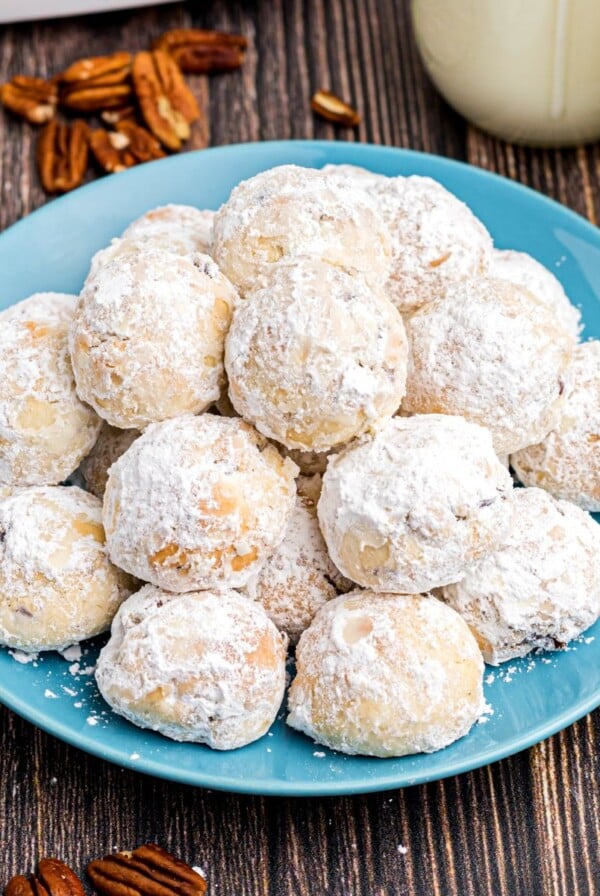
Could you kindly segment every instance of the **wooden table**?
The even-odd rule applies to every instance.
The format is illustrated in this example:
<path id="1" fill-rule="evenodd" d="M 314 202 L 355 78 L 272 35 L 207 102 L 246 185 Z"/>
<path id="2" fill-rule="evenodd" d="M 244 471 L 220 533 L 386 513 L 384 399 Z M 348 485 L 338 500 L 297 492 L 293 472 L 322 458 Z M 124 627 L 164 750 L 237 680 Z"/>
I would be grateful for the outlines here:
<path id="1" fill-rule="evenodd" d="M 401 896 L 581 896 L 600 893 L 599 711 L 527 752 L 478 771 L 435 784 L 363 797 L 300 800 L 241 797 L 177 786 L 125 771 L 75 751 L 0 708 L 0 881 L 33 865 L 37 857 L 55 853 L 79 868 L 94 855 L 154 840 L 206 868 L 213 896 L 325 896 Z M 600 206 L 600 150 L 597 146 L 562 152 L 525 150 L 498 142 L 470 127 L 447 107 L 427 81 L 412 45 L 407 3 L 402 0 L 231 0 L 217 4 L 180 4 L 141 11 L 5 28 L 0 37 L 0 80 L 17 73 L 53 74 L 81 55 L 144 47 L 164 29 L 191 24 L 242 31 L 252 43 L 243 72 L 210 80 L 196 78 L 194 87 L 207 115 L 191 141 L 196 146 L 278 138 L 354 139 L 418 149 L 466 160 L 521 181 L 557 199 L 596 222 Z M 0 226 L 4 228 L 46 201 L 34 169 L 34 130 L 2 115 L 0 119 Z M 311 92 L 321 85 L 353 99 L 365 116 L 356 135 L 315 120 L 308 109 Z"/>

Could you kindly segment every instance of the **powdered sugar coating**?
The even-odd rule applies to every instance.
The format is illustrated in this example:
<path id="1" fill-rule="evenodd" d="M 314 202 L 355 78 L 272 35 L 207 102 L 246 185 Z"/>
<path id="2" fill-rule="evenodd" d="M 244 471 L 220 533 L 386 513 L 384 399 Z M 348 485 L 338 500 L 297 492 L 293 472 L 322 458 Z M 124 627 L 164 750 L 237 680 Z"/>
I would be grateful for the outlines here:
<path id="1" fill-rule="evenodd" d="M 390 237 L 374 203 L 363 190 L 340 190 L 337 178 L 322 171 L 285 164 L 263 172 L 237 185 L 215 217 L 213 255 L 223 271 L 244 296 L 264 286 L 274 267 L 280 262 L 304 256 L 323 261 L 352 274 L 361 274 L 371 286 L 381 285 L 387 277 L 390 263 Z"/>
<path id="2" fill-rule="evenodd" d="M 468 566 L 491 551 L 508 526 L 507 500 L 512 493 L 512 480 L 494 452 L 489 432 L 460 418 L 440 415 L 424 415 L 407 418 L 395 417 L 376 435 L 351 446 L 329 461 L 318 506 L 319 522 L 333 562 L 346 576 L 364 587 L 399 593 L 418 593 L 462 578 Z"/>
<path id="3" fill-rule="evenodd" d="M 238 303 L 226 341 L 225 364 L 229 381 L 229 395 L 236 410 L 266 435 L 291 448 L 321 452 L 349 441 L 356 436 L 380 425 L 397 410 L 404 392 L 407 352 L 406 336 L 400 315 L 381 293 L 371 291 L 362 279 L 318 261 L 305 259 L 300 262 L 280 265 L 272 275 L 269 286 L 254 293 L 251 301 Z"/>
<path id="4" fill-rule="evenodd" d="M 573 362 L 570 368 L 565 404 L 557 424 L 540 443 L 528 447 L 512 455 L 511 462 L 520 480 L 526 485 L 539 487 L 548 491 L 556 497 L 571 501 L 583 509 L 594 512 L 600 512 L 600 342 L 596 340 L 578 345 L 575 349 Z"/>
<path id="5" fill-rule="evenodd" d="M 72 319 L 77 298 L 66 294 L 43 293 L 34 295 L 5 310 L 0 317 L 0 483 L 10 487 L 32 485 L 55 484 L 69 476 L 93 445 L 102 422 L 95 413 L 78 398 L 68 348 L 68 330 Z"/>
<path id="6" fill-rule="evenodd" d="M 600 528 L 591 517 L 569 502 L 557 501 L 544 491 L 535 488 L 515 489 L 509 533 L 501 547 L 480 562 L 458 583 L 442 589 L 442 597 L 460 613 L 475 634 L 487 663 L 495 664 L 539 650 L 557 649 L 584 631 L 600 616 Z"/>
<path id="7" fill-rule="evenodd" d="M 166 250 L 192 258 L 198 253 L 211 255 L 215 212 L 210 210 L 200 210 L 192 206 L 176 204 L 170 204 L 149 210 L 130 224 L 122 234 L 122 238 L 140 240 Z"/>
<path id="8" fill-rule="evenodd" d="M 100 499 L 103 497 L 110 467 L 130 446 L 140 434 L 138 430 L 127 430 L 114 428 L 104 421 L 95 444 L 90 452 L 80 465 L 79 471 L 83 477 L 86 489 Z"/>
<path id="9" fill-rule="evenodd" d="M 290 690 L 288 724 L 327 746 L 345 753 L 386 757 L 436 751 L 465 735 L 483 711 L 483 661 L 476 642 L 468 628 L 458 615 L 432 596 L 385 594 L 356 591 L 327 603 L 302 635 L 296 652 L 297 674 Z"/>
<path id="10" fill-rule="evenodd" d="M 198 254 L 193 261 L 162 249 L 127 240 L 114 247 L 112 256 L 92 270 L 83 288 L 71 331 L 70 346 L 79 396 L 96 409 L 111 425 L 126 429 L 142 429 L 150 423 L 187 413 L 198 413 L 218 398 L 223 377 L 223 346 L 237 293 L 208 256 Z"/>
<path id="11" fill-rule="evenodd" d="M 270 618 L 279 629 L 286 632 L 292 644 L 296 643 L 302 632 L 307 628 L 320 606 L 337 595 L 338 591 L 347 591 L 353 587 L 352 583 L 343 577 L 330 559 L 317 519 L 315 501 L 305 495 L 298 494 L 283 540 L 260 571 L 246 586 L 247 594 L 262 604 Z"/>
<path id="12" fill-rule="evenodd" d="M 494 250 L 492 254 L 489 276 L 504 279 L 523 287 L 537 297 L 548 309 L 553 311 L 557 319 L 574 340 L 578 341 L 581 328 L 581 313 L 569 300 L 559 280 L 543 265 L 527 253 L 510 250 Z"/>
<path id="13" fill-rule="evenodd" d="M 76 487 L 40 486 L 19 490 L 0 502 L 0 643 L 23 651 L 58 650 L 98 634 L 107 628 L 119 606 L 132 590 L 133 583 L 126 574 L 112 565 L 107 555 L 101 518 L 101 504 L 96 498 Z"/>
<path id="14" fill-rule="evenodd" d="M 276 449 L 240 418 L 224 418 L 208 414 L 197 417 L 185 416 L 150 426 L 111 467 L 104 498 L 104 522 L 111 557 L 119 566 L 142 579 L 174 592 L 227 587 L 243 587 L 252 575 L 258 571 L 282 539 L 294 504 L 296 467 L 291 461 L 282 459 Z"/>
<path id="15" fill-rule="evenodd" d="M 402 314 L 409 314 L 436 298 L 449 281 L 482 275 L 488 271 L 492 250 L 492 240 L 486 228 L 463 202 L 433 179 L 416 175 L 387 177 L 350 166 L 332 166 L 331 176 L 337 176 L 343 184 L 352 185 L 367 191 L 375 202 L 381 217 L 390 231 L 392 250 L 391 270 L 386 286 L 387 295 Z"/>
<path id="16" fill-rule="evenodd" d="M 283 698 L 285 682 L 286 640 L 269 620 L 261 606 L 231 590 L 195 592 L 176 596 L 147 585 L 124 604 L 113 622 L 110 640 L 100 654 L 96 671 L 96 680 L 101 693 L 114 710 L 140 727 L 149 728 L 175 740 L 202 743 L 219 750 L 236 749 L 264 735 L 274 720 Z"/>
<path id="17" fill-rule="evenodd" d="M 406 321 L 410 350 L 406 393 L 402 405 L 403 413 L 443 413 L 460 415 L 491 430 L 497 453 L 507 454 L 538 441 L 550 431 L 558 420 L 563 407 L 567 369 L 572 358 L 573 340 L 547 312 L 545 305 L 521 287 L 500 279 L 483 278 L 476 280 L 466 280 L 450 285 L 444 295 L 420 309 Z"/>

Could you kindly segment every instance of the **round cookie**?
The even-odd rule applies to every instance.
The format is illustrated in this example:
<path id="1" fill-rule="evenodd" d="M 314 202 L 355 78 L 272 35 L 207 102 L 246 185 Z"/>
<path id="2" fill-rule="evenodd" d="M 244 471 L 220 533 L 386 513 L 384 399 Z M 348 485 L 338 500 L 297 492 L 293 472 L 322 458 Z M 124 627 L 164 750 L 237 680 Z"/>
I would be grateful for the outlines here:
<path id="1" fill-rule="evenodd" d="M 444 295 L 420 309 L 405 321 L 410 345 L 407 384 L 401 411 L 406 414 L 442 413 L 460 415 L 491 430 L 497 454 L 508 454 L 540 440 L 553 428 L 562 411 L 567 373 L 573 350 L 572 337 L 548 314 L 545 306 L 526 290 L 507 281 L 482 277 L 478 280 L 466 280 L 449 285 Z"/>
<path id="2" fill-rule="evenodd" d="M 398 593 L 419 593 L 461 579 L 467 567 L 490 551 L 505 533 L 508 523 L 507 499 L 512 495 L 512 479 L 494 452 L 489 432 L 460 418 L 440 415 L 425 415 L 408 418 L 395 417 L 376 435 L 348 448 L 329 461 L 318 505 L 319 522 L 332 560 L 343 574 L 364 587 Z"/>
<path id="3" fill-rule="evenodd" d="M 558 279 L 543 265 L 527 253 L 510 250 L 495 250 L 492 254 L 489 275 L 509 281 L 528 290 L 550 310 L 554 312 L 556 318 L 577 343 L 581 328 L 581 315 L 578 309 L 571 303 Z"/>
<path id="4" fill-rule="evenodd" d="M 68 348 L 68 332 L 77 300 L 75 296 L 52 293 L 35 294 L 0 313 L 0 484 L 10 487 L 57 484 L 69 476 L 94 444 L 102 422 L 91 408 L 78 398 Z"/>
<path id="5" fill-rule="evenodd" d="M 600 512 L 600 341 L 596 340 L 577 345 L 574 352 L 574 359 L 569 372 L 569 381 L 564 408 L 556 425 L 541 442 L 518 451 L 511 456 L 511 463 L 521 482 L 529 486 L 537 486 L 546 490 L 556 497 L 571 501 L 583 509 L 594 512 Z"/>
<path id="6" fill-rule="evenodd" d="M 39 486 L 19 490 L 0 501 L 0 644 L 30 652 L 61 649 L 96 635 L 108 628 L 119 606 L 132 590 L 133 584 L 129 576 L 111 564 L 107 554 L 101 518 L 101 505 L 98 499 L 76 487 Z"/>
<path id="7" fill-rule="evenodd" d="M 236 410 L 266 435 L 293 449 L 324 452 L 380 425 L 396 412 L 404 393 L 407 353 L 406 335 L 400 315 L 381 293 L 371 291 L 362 278 L 352 277 L 338 268 L 309 259 L 281 265 L 272 274 L 269 285 L 253 294 L 252 300 L 237 304 L 226 342 L 225 362 L 229 383 L 229 395 Z"/>
<path id="8" fill-rule="evenodd" d="M 213 226 L 215 211 L 201 210 L 191 206 L 176 204 L 169 204 L 148 211 L 130 224 L 122 234 L 123 239 L 134 239 L 182 255 L 192 257 L 198 253 L 210 255 L 212 247 Z"/>
<path id="9" fill-rule="evenodd" d="M 510 530 L 501 547 L 474 566 L 460 582 L 443 588 L 440 594 L 465 620 L 476 637 L 486 662 L 496 665 L 512 658 L 524 656 L 534 650 L 552 650 L 562 646 L 586 630 L 600 616 L 600 527 L 591 517 L 569 502 L 558 501 L 542 490 L 528 488 L 514 490 Z"/>
<path id="10" fill-rule="evenodd" d="M 104 521 L 111 559 L 122 568 L 142 579 L 170 591 L 179 592 L 228 587 L 243 587 L 281 542 L 295 499 L 295 464 L 281 456 L 268 441 L 240 419 L 206 414 L 198 417 L 186 416 L 150 426 L 110 468 L 104 499 Z"/>
<path id="11" fill-rule="evenodd" d="M 206 744 L 214 749 L 227 750 L 241 747 L 263 736 L 275 719 L 283 698 L 285 683 L 286 640 L 269 619 L 261 606 L 231 590 L 194 592 L 182 595 L 174 595 L 147 585 L 122 606 L 113 623 L 110 639 L 100 654 L 96 670 L 96 680 L 101 693 L 114 710 L 138 726 L 155 730 L 172 739 Z"/>
<path id="12" fill-rule="evenodd" d="M 225 274 L 244 296 L 264 286 L 274 267 L 280 262 L 304 256 L 323 261 L 352 274 L 360 274 L 372 286 L 381 285 L 387 278 L 390 261 L 390 237 L 375 205 L 364 191 L 340 190 L 338 178 L 322 171 L 285 164 L 263 172 L 235 186 L 229 199 L 216 214 L 214 226 L 213 256 Z"/>
<path id="13" fill-rule="evenodd" d="M 114 428 L 104 421 L 99 435 L 91 451 L 80 464 L 79 471 L 83 478 L 86 489 L 102 500 L 108 477 L 108 472 L 111 466 L 130 446 L 140 434 L 138 430 L 127 430 Z"/>
<path id="14" fill-rule="evenodd" d="M 236 296 L 235 290 L 208 256 L 198 255 L 194 261 L 165 250 L 132 241 L 123 241 L 111 257 L 93 269 L 83 288 L 71 331 L 70 347 L 79 396 L 90 404 L 113 426 L 125 429 L 143 429 L 150 423 L 187 413 L 199 413 L 218 398 L 223 377 L 223 358 L 224 342 Z"/>
<path id="15" fill-rule="evenodd" d="M 303 631 L 307 628 L 319 608 L 327 601 L 337 596 L 338 592 L 350 590 L 354 585 L 341 575 L 329 557 L 317 520 L 316 503 L 303 488 L 304 494 L 299 493 L 282 541 L 260 571 L 246 586 L 247 594 L 262 604 L 270 618 L 279 629 L 286 632 L 291 643 L 295 644 Z"/>
<path id="16" fill-rule="evenodd" d="M 387 295 L 402 314 L 409 314 L 436 298 L 450 281 L 486 274 L 489 266 L 492 250 L 492 240 L 486 228 L 463 202 L 432 178 L 415 175 L 409 176 L 387 177 L 342 164 L 330 173 L 338 177 L 346 191 L 356 187 L 367 191 L 376 204 L 382 219 L 388 227 L 391 239 L 392 253 L 391 271 L 386 286 Z"/>
<path id="17" fill-rule="evenodd" d="M 431 596 L 382 594 L 356 591 L 327 603 L 318 613 L 310 627 L 303 633 L 296 651 L 297 673 L 290 690 L 288 724 L 329 747 L 345 753 L 387 757 L 439 750 L 465 735 L 484 711 L 482 683 L 484 665 L 476 641 L 459 615 Z"/>

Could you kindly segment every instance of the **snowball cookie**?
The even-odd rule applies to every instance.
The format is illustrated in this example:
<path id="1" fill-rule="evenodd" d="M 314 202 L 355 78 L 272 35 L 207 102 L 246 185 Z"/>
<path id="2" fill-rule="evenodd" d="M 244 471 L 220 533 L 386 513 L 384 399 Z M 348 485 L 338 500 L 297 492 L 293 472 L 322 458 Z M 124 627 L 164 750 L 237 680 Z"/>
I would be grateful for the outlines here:
<path id="1" fill-rule="evenodd" d="M 283 540 L 260 571 L 248 584 L 246 591 L 248 595 L 262 604 L 271 619 L 279 629 L 286 632 L 292 644 L 296 643 L 300 635 L 308 626 L 320 606 L 337 595 L 338 591 L 349 591 L 354 585 L 342 576 L 330 559 L 317 519 L 316 502 L 305 495 L 298 494 L 295 506 L 288 523 Z"/>
<path id="2" fill-rule="evenodd" d="M 95 412 L 78 398 L 68 348 L 68 330 L 72 319 L 77 297 L 63 294 L 46 293 L 35 295 L 7 309 L 0 317 L 0 484 L 10 487 L 59 483 L 72 473 L 95 442 L 101 423 Z"/>
<path id="3" fill-rule="evenodd" d="M 578 309 L 571 303 L 558 279 L 543 265 L 527 253 L 509 250 L 493 250 L 489 274 L 494 277 L 507 280 L 525 288 L 535 295 L 548 309 L 553 311 L 558 321 L 571 335 L 577 343 L 581 328 L 581 315 Z"/>
<path id="4" fill-rule="evenodd" d="M 224 750 L 241 747 L 264 735 L 274 720 L 282 702 L 285 684 L 286 639 L 268 618 L 262 607 L 232 590 L 194 592 L 176 596 L 153 586 L 145 586 L 123 605 L 113 622 L 110 640 L 100 654 L 96 670 L 96 680 L 101 693 L 115 711 L 140 727 L 149 728 L 175 740 L 203 743 L 215 749 Z"/>
<path id="5" fill-rule="evenodd" d="M 305 259 L 298 263 L 281 265 L 271 278 L 269 286 L 253 294 L 252 301 L 237 304 L 227 338 L 225 360 L 231 401 L 240 415 L 253 423 L 260 431 L 289 448 L 320 452 L 326 451 L 378 426 L 398 409 L 405 387 L 407 352 L 406 335 L 401 317 L 382 293 L 371 291 L 362 278 L 352 276 L 339 269 L 315 260 Z"/>
<path id="6" fill-rule="evenodd" d="M 553 650 L 561 647 L 592 625 L 600 614 L 600 527 L 591 517 L 569 502 L 556 500 L 541 489 L 515 489 L 509 534 L 500 547 L 470 570 L 460 582 L 443 588 L 441 595 L 465 620 L 475 635 L 486 661 L 495 665 L 512 658 L 524 656 L 534 650 Z"/>
<path id="7" fill-rule="evenodd" d="M 491 430 L 497 453 L 507 454 L 539 441 L 553 428 L 559 418 L 564 402 L 566 372 L 572 357 L 572 338 L 547 312 L 546 307 L 528 291 L 507 281 L 483 278 L 453 283 L 441 297 L 422 308 L 406 321 L 410 350 L 406 391 L 401 410 L 406 414 L 443 413 L 460 415 Z"/>
<path id="8" fill-rule="evenodd" d="M 432 596 L 383 594 L 355 591 L 325 604 L 302 636 L 296 652 L 297 673 L 290 690 L 288 724 L 329 747 L 347 753 L 387 757 L 439 750 L 466 734 L 484 710 L 482 683 L 484 665 L 477 643 L 460 616 Z"/>
<path id="9" fill-rule="evenodd" d="M 331 459 L 324 477 L 317 513 L 331 558 L 344 575 L 361 585 L 375 590 L 402 593 L 418 593 L 463 578 L 466 567 L 490 551 L 506 531 L 509 517 L 506 504 L 512 490 L 512 479 L 494 453 L 490 432 L 461 418 L 439 415 L 426 415 L 409 418 L 395 417 L 374 438 L 366 438 Z"/>
<path id="10" fill-rule="evenodd" d="M 197 253 L 211 255 L 213 223 L 215 212 L 208 210 L 200 210 L 191 206 L 174 204 L 170 204 L 150 210 L 131 223 L 121 236 L 126 239 L 142 240 L 159 248 L 165 249 L 180 255 L 193 257 Z"/>
<path id="11" fill-rule="evenodd" d="M 134 587 L 130 577 L 110 563 L 106 550 L 100 501 L 77 487 L 39 486 L 19 490 L 0 501 L 0 644 L 30 652 L 63 649 L 69 645 L 96 635 L 108 628 L 116 610 Z"/>
<path id="12" fill-rule="evenodd" d="M 226 276 L 236 285 L 243 296 L 263 286 L 273 266 L 282 260 L 304 256 L 313 257 L 353 274 L 360 273 L 370 285 L 381 285 L 388 276 L 390 260 L 390 237 L 375 205 L 364 190 L 341 190 L 337 177 L 319 170 L 286 165 L 263 172 L 235 187 L 229 199 L 215 215 L 213 255 Z"/>
<path id="13" fill-rule="evenodd" d="M 240 418 L 224 418 L 207 414 L 198 417 L 186 416 L 150 426 L 110 468 L 104 499 L 104 519 L 110 556 L 117 565 L 144 580 L 174 592 L 227 587 L 242 587 L 257 572 L 284 537 L 286 525 L 294 506 L 296 467 Z"/>
<path id="14" fill-rule="evenodd" d="M 570 371 L 565 405 L 558 423 L 540 443 L 525 448 L 511 456 L 511 463 L 520 481 L 526 485 L 544 488 L 556 497 L 571 501 L 583 509 L 594 512 L 600 512 L 600 341 L 596 340 L 577 345 Z"/>
<path id="15" fill-rule="evenodd" d="M 489 266 L 492 250 L 492 240 L 486 228 L 464 203 L 433 179 L 415 175 L 407 177 L 387 177 L 350 166 L 337 166 L 337 172 L 331 172 L 348 190 L 353 186 L 367 190 L 377 206 L 382 219 L 387 225 L 391 236 L 392 256 L 391 268 L 386 290 L 389 297 L 402 314 L 410 313 L 434 299 L 449 281 L 486 274 Z"/>
<path id="16" fill-rule="evenodd" d="M 83 288 L 71 331 L 70 346 L 79 396 L 93 406 L 111 425 L 125 429 L 142 429 L 150 423 L 187 413 L 198 413 L 218 398 L 223 377 L 223 354 L 224 338 L 230 322 L 235 290 L 208 256 L 198 254 L 195 261 L 152 246 L 124 241 L 111 258 L 90 273 Z"/>
<path id="17" fill-rule="evenodd" d="M 110 467 L 130 446 L 140 434 L 138 430 L 126 430 L 114 428 L 104 421 L 96 442 L 90 453 L 81 463 L 79 469 L 84 481 L 86 489 L 100 499 L 103 497 Z"/>

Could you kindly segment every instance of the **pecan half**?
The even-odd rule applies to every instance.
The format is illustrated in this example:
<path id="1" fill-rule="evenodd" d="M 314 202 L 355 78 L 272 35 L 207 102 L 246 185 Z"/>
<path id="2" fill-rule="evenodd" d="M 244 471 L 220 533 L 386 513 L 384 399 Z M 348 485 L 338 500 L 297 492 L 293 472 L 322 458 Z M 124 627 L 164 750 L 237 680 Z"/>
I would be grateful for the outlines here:
<path id="1" fill-rule="evenodd" d="M 98 129 L 91 132 L 90 137 L 90 148 L 97 161 L 106 172 L 112 173 L 124 170 L 137 164 L 164 157 L 165 153 L 160 144 L 147 130 L 130 121 L 125 120 L 117 123 L 115 131 L 110 132 L 103 129 Z"/>
<path id="2" fill-rule="evenodd" d="M 32 124 L 44 124 L 54 117 L 58 100 L 58 93 L 56 85 L 41 78 L 25 76 L 16 76 L 9 82 L 4 84 L 0 89 L 0 99 L 3 105 L 15 114 L 24 118 Z"/>
<path id="3" fill-rule="evenodd" d="M 61 104 L 67 108 L 85 112 L 90 112 L 121 107 L 128 104 L 131 98 L 131 87 L 130 78 L 132 63 L 131 53 L 120 52 L 105 56 L 84 58 L 74 63 L 58 77 Z"/>
<path id="4" fill-rule="evenodd" d="M 12 878 L 4 889 L 4 896 L 85 896 L 82 883 L 78 876 L 66 865 L 56 858 L 46 858 L 41 860 L 38 865 L 37 875 L 29 878 L 21 875 Z"/>
<path id="5" fill-rule="evenodd" d="M 154 42 L 153 48 L 167 52 L 172 56 L 183 72 L 198 74 L 210 74 L 234 70 L 243 64 L 248 42 L 244 36 L 230 33 L 197 29 L 175 29 L 166 32 Z"/>
<path id="6" fill-rule="evenodd" d="M 84 180 L 88 157 L 88 126 L 82 120 L 75 120 L 72 125 L 52 121 L 47 124 L 40 135 L 37 148 L 37 159 L 41 181 L 45 190 L 51 193 L 68 191 L 80 185 Z"/>
<path id="7" fill-rule="evenodd" d="M 329 91 L 323 90 L 319 90 L 313 96 L 311 102 L 311 107 L 314 112 L 327 120 L 340 125 L 348 127 L 355 127 L 359 125 L 361 121 L 361 116 L 354 108 Z"/>
<path id="8" fill-rule="evenodd" d="M 168 148 L 175 151 L 180 150 L 182 142 L 190 137 L 190 123 L 197 119 L 200 115 L 196 100 L 186 83 L 177 65 L 169 55 L 159 50 L 150 52 L 140 52 L 135 57 L 133 65 L 133 83 L 143 117 L 149 129 Z"/>
<path id="9" fill-rule="evenodd" d="M 121 852 L 90 862 L 87 868 L 87 873 L 95 889 L 103 896 L 202 896 L 206 891 L 206 881 L 188 865 L 157 845 L 148 844 L 139 847 L 131 852 Z"/>

